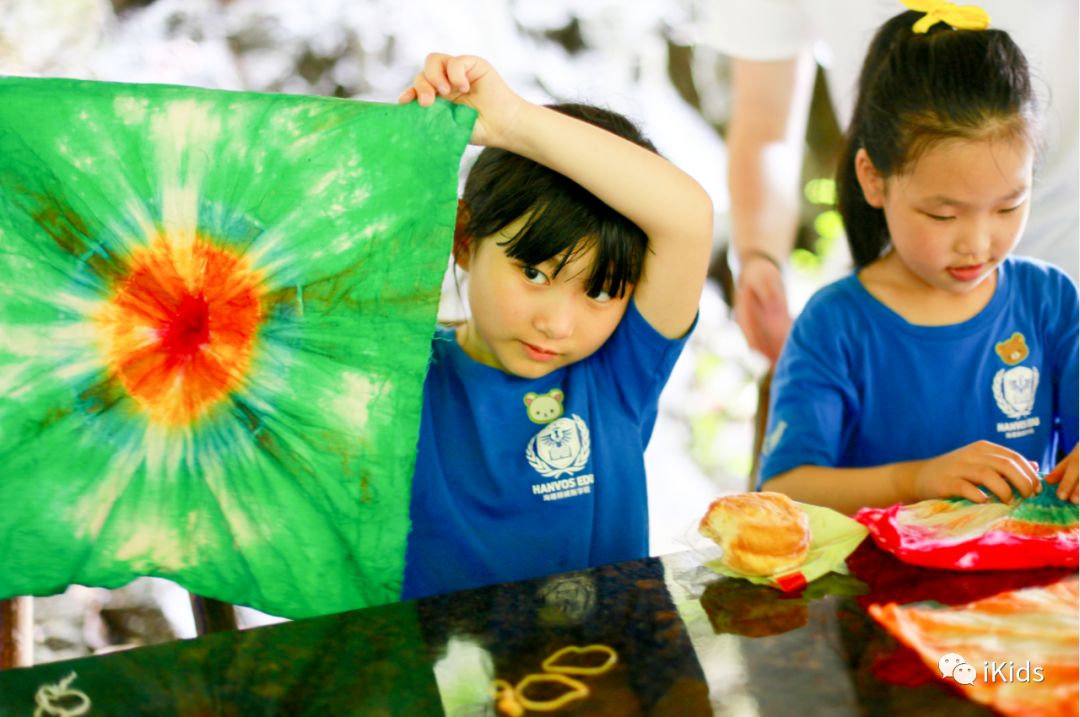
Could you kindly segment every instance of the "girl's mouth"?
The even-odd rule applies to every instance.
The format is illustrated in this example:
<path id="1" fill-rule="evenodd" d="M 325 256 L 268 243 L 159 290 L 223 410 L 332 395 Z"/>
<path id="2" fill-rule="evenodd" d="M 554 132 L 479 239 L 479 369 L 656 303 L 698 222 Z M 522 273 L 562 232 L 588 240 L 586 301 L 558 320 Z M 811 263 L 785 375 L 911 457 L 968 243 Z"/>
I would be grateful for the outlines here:
<path id="1" fill-rule="evenodd" d="M 559 354 L 521 340 L 520 342 L 524 349 L 527 356 L 534 361 L 547 362 L 556 358 Z"/>
<path id="2" fill-rule="evenodd" d="M 962 282 L 967 282 L 975 280 L 983 273 L 985 265 L 981 263 L 979 264 L 957 267 L 949 267 L 946 271 L 955 279 Z"/>

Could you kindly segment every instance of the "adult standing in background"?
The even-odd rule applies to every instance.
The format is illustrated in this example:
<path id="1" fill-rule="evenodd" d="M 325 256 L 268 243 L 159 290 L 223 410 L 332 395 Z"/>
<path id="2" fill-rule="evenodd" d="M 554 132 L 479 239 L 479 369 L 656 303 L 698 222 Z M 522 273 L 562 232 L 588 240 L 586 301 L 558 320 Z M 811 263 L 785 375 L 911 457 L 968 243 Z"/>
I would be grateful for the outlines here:
<path id="1" fill-rule="evenodd" d="M 738 265 L 734 315 L 750 346 L 775 363 L 793 321 L 785 292 L 782 267 L 794 244 L 798 218 L 800 182 L 806 126 L 817 61 L 825 69 L 830 96 L 841 126 L 845 128 L 851 115 L 859 66 L 875 29 L 903 8 L 898 0 L 709 0 L 705 42 L 733 58 L 733 107 L 727 135 L 733 255 Z M 1028 57 L 1037 93 L 1046 113 L 1045 146 L 1037 171 L 1029 222 L 1017 252 L 1059 265 L 1077 282 L 1080 239 L 1080 156 L 1080 109 L 1078 105 L 1078 3 L 1074 0 L 983 0 L 978 4 L 990 14 L 991 26 L 1008 31 Z"/>

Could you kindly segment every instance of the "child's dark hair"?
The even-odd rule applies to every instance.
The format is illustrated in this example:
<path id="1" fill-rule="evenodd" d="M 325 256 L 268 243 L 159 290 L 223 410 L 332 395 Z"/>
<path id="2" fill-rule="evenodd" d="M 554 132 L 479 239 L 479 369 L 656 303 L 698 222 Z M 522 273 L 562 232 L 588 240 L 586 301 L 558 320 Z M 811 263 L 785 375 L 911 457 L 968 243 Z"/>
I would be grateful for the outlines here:
<path id="1" fill-rule="evenodd" d="M 641 229 L 572 180 L 531 160 L 499 148 L 484 148 L 468 173 L 463 194 L 467 215 L 459 218 L 465 234 L 473 241 L 492 236 L 521 217 L 527 217 L 524 226 L 513 236 L 499 242 L 508 257 L 531 266 L 537 266 L 555 257 L 559 258 L 556 275 L 576 253 L 596 247 L 595 263 L 585 285 L 590 296 L 603 291 L 616 298 L 639 280 L 648 246 L 647 237 Z M 629 119 L 615 112 L 585 104 L 566 103 L 548 106 L 554 110 L 597 126 L 656 153 L 656 148 Z"/>
<path id="2" fill-rule="evenodd" d="M 924 34 L 915 34 L 911 28 L 924 14 L 908 10 L 886 22 L 872 40 L 860 74 L 856 106 L 840 157 L 837 173 L 837 199 L 855 266 L 864 267 L 879 257 L 890 242 L 883 211 L 867 204 L 857 178 L 854 159 L 858 150 L 864 148 L 877 171 L 885 178 L 904 172 L 935 144 L 952 139 L 973 140 L 1024 137 L 1037 148 L 1037 105 L 1025 56 L 1007 33 L 999 30 L 958 30 L 939 22 Z"/>

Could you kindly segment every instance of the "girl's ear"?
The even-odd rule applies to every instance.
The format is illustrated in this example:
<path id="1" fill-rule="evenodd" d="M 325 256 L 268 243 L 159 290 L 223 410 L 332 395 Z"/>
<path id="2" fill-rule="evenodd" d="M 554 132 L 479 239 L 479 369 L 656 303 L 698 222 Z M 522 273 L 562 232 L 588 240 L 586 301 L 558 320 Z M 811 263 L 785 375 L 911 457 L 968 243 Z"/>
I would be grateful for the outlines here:
<path id="1" fill-rule="evenodd" d="M 875 166 L 864 148 L 859 148 L 855 156 L 855 163 L 856 175 L 866 201 L 872 207 L 880 209 L 884 207 L 885 193 L 885 181 Z"/>
<path id="2" fill-rule="evenodd" d="M 458 209 L 455 224 L 453 244 L 453 255 L 456 263 L 463 271 L 468 271 L 469 266 L 471 243 L 472 236 L 467 232 L 470 216 L 468 205 L 460 198 L 458 204 Z"/>

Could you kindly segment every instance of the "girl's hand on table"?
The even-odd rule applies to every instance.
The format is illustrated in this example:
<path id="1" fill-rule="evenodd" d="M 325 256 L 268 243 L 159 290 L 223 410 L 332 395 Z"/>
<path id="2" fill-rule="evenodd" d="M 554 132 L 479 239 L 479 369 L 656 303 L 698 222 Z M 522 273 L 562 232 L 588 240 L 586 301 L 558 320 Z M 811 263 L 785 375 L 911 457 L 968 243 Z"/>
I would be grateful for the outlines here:
<path id="1" fill-rule="evenodd" d="M 912 491 L 916 501 L 920 500 L 958 496 L 980 503 L 988 502 L 989 497 L 980 489 L 980 485 L 995 495 L 1004 503 L 1012 502 L 1014 488 L 1025 498 L 1041 490 L 1041 483 L 1035 467 L 1021 455 L 1007 448 L 988 441 L 978 441 L 946 454 L 920 462 L 914 476 Z M 1074 459 L 1073 486 L 1076 476 Z"/>
<path id="2" fill-rule="evenodd" d="M 1077 446 L 1046 476 L 1046 483 L 1051 484 L 1059 483 L 1057 490 L 1058 497 L 1063 500 L 1069 500 L 1075 504 L 1080 503 L 1080 480 L 1078 480 L 1078 463 Z"/>

